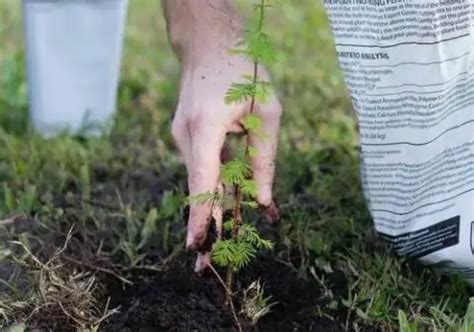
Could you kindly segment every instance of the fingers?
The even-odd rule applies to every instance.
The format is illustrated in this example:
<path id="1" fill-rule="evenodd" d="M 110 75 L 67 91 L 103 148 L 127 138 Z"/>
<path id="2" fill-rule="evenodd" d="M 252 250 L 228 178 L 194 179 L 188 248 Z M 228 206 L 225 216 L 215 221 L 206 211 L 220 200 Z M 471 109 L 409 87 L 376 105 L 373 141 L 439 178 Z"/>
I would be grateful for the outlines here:
<path id="1" fill-rule="evenodd" d="M 222 192 L 223 188 L 219 183 L 221 161 L 230 159 L 230 152 L 223 148 L 226 135 L 226 126 L 221 123 L 222 119 L 205 114 L 192 113 L 191 119 L 178 111 L 173 123 L 172 130 L 173 137 L 184 159 L 188 174 L 189 196 L 194 197 L 202 194 L 210 196 L 218 190 Z M 257 154 L 251 160 L 254 178 L 258 186 L 257 200 L 265 209 L 266 215 L 271 222 L 279 219 L 279 211 L 272 198 L 272 191 L 275 168 L 274 160 L 276 156 L 282 107 L 276 99 L 271 102 L 261 105 L 255 109 L 255 113 L 261 117 L 263 138 L 258 135 L 250 135 L 250 144 L 256 148 Z M 212 245 L 215 239 L 220 236 L 222 225 L 222 208 L 220 203 L 214 204 L 210 198 L 191 203 L 188 225 L 186 243 L 187 248 L 198 251 L 198 258 L 194 269 L 198 272 L 205 270 L 211 262 Z"/>
<path id="2" fill-rule="evenodd" d="M 208 268 L 211 263 L 212 259 L 212 246 L 216 239 L 220 239 L 222 235 L 222 229 L 223 215 L 222 208 L 221 204 L 217 204 L 213 206 L 212 219 L 210 225 L 210 229 L 207 235 L 204 246 L 204 251 L 198 252 L 197 258 L 194 271 L 198 273 L 202 273 Z M 221 195 L 223 191 L 222 184 L 218 184 L 218 191 Z"/>
<path id="3" fill-rule="evenodd" d="M 190 196 L 195 197 L 201 194 L 207 195 L 215 192 L 218 187 L 218 183 L 220 170 L 220 155 L 225 139 L 225 132 L 221 126 L 209 118 L 203 119 L 197 118 L 189 123 L 191 146 L 188 158 L 188 183 Z M 206 240 L 211 220 L 211 210 L 214 204 L 208 199 L 202 202 L 191 204 L 186 243 L 188 249 L 201 250 Z M 205 248 L 207 251 L 211 248 Z"/>
<path id="4" fill-rule="evenodd" d="M 171 133 L 174 140 L 180 152 L 180 153 L 184 160 L 187 169 L 190 162 L 191 154 L 191 142 L 189 128 L 186 121 L 181 114 L 182 113 L 178 110 L 173 121 L 171 129 Z"/>
<path id="5" fill-rule="evenodd" d="M 181 109 L 178 109 L 172 125 L 172 135 L 177 146 L 185 162 L 188 174 L 188 179 L 189 195 L 192 197 L 202 194 L 211 194 L 216 192 L 216 190 L 222 192 L 222 185 L 218 186 L 218 181 L 221 162 L 221 152 L 225 138 L 225 133 L 223 126 L 213 121 L 212 117 L 196 116 L 190 120 L 182 114 Z M 189 249 L 198 250 L 202 252 L 210 251 L 210 247 L 213 243 L 206 240 L 212 218 L 215 223 L 215 228 L 216 234 L 220 234 L 222 226 L 222 212 L 219 204 L 214 204 L 209 200 L 203 203 L 191 203 L 186 244 Z M 214 209 L 211 217 L 211 206 L 214 205 Z M 205 261 L 205 258 L 198 261 Z"/>
<path id="6" fill-rule="evenodd" d="M 207 251 L 202 253 L 198 253 L 197 258 L 195 263 L 194 272 L 198 273 L 199 274 L 204 272 L 210 265 L 212 261 L 212 259 L 211 252 Z"/>
<path id="7" fill-rule="evenodd" d="M 272 190 L 275 171 L 275 159 L 277 151 L 280 123 L 280 119 L 282 111 L 282 107 L 278 101 L 276 99 L 266 104 L 259 105 L 254 112 L 262 118 L 262 135 L 250 135 L 250 144 L 255 147 L 257 152 L 256 156 L 252 158 L 252 165 L 254 178 L 257 183 L 258 188 L 257 201 L 264 208 L 268 220 L 272 222 L 279 220 L 279 211 L 272 198 Z"/>
<path id="8" fill-rule="evenodd" d="M 218 238 L 219 240 L 222 236 L 223 218 L 223 211 L 222 204 L 218 203 L 220 204 L 216 204 L 213 206 L 212 217 L 215 223 L 217 240 Z M 219 183 L 217 188 L 217 192 L 220 196 L 224 194 L 224 188 L 222 183 Z"/>

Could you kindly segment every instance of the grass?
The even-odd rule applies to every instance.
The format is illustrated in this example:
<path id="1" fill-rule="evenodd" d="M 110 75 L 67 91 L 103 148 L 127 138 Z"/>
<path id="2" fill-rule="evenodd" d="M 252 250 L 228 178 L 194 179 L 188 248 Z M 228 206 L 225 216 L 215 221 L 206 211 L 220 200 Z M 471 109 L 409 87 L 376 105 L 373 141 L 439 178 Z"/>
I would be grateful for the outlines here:
<path id="1" fill-rule="evenodd" d="M 38 316 L 47 314 L 71 324 L 92 330 L 98 328 L 104 317 L 115 312 L 103 300 L 105 291 L 100 278 L 105 275 L 128 283 L 129 272 L 135 269 L 160 270 L 182 249 L 184 235 L 183 220 L 185 213 L 182 203 L 185 192 L 185 174 L 170 137 L 170 123 L 177 95 L 178 65 L 168 45 L 163 18 L 159 7 L 154 0 L 133 1 L 130 8 L 119 98 L 119 111 L 113 132 L 107 137 L 86 140 L 79 137 L 63 137 L 46 141 L 34 134 L 27 124 L 27 100 L 19 0 L 0 2 L 0 220 L 0 295 L 0 327 L 29 324 Z M 297 2 L 283 1 L 270 12 L 269 26 L 279 27 L 270 32 L 275 41 L 280 62 L 269 68 L 285 107 L 278 160 L 275 195 L 283 211 L 283 218 L 279 233 L 282 240 L 273 254 L 302 276 L 317 284 L 323 291 L 321 305 L 312 309 L 315 316 L 328 317 L 345 316 L 344 324 L 347 330 L 360 330 L 370 327 L 382 331 L 458 331 L 473 310 L 469 305 L 469 290 L 464 282 L 455 277 L 440 277 L 430 269 L 393 257 L 373 235 L 370 220 L 360 188 L 356 123 L 337 62 L 328 24 L 321 1 L 303 0 Z M 151 248 L 159 248 L 160 257 L 150 257 Z M 464 331 L 472 331 L 465 324 Z"/>

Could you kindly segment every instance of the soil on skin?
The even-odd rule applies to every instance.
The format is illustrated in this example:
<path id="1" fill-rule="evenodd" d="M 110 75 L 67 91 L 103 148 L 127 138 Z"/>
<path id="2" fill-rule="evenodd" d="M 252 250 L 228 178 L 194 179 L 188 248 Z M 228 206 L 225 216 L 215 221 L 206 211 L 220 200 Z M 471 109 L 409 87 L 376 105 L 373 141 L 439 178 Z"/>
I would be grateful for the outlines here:
<path id="1" fill-rule="evenodd" d="M 104 327 L 104 331 L 235 331 L 236 329 L 231 312 L 224 304 L 224 292 L 213 276 L 201 277 L 194 274 L 190 268 L 191 258 L 176 260 L 168 270 L 152 278 L 143 278 L 131 287 L 123 289 L 117 284 L 111 285 L 109 293 L 112 298 L 111 307 L 120 306 L 120 313 L 111 317 Z M 315 282 L 305 281 L 297 276 L 287 267 L 268 255 L 257 259 L 255 263 L 240 274 L 236 284 L 236 289 L 241 289 L 259 278 L 265 287 L 265 294 L 272 297 L 271 302 L 278 302 L 272 307 L 272 311 L 253 326 L 240 315 L 240 321 L 244 331 L 343 331 L 346 315 L 342 314 L 334 320 L 315 316 L 317 304 L 321 304 L 320 291 Z M 345 288 L 344 281 L 340 280 L 342 284 L 332 286 Z"/>

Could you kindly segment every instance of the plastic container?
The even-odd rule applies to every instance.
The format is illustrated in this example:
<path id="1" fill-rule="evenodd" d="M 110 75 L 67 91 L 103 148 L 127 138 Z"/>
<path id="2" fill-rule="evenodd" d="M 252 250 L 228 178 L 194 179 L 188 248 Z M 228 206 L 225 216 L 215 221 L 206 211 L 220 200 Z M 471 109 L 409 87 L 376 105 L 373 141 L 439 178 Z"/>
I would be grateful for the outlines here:
<path id="1" fill-rule="evenodd" d="M 128 4 L 128 0 L 23 0 L 24 25 L 30 113 L 30 118 L 35 129 L 45 136 L 50 137 L 62 133 L 90 135 L 97 135 L 108 129 L 115 112 L 123 44 L 123 38 Z"/>

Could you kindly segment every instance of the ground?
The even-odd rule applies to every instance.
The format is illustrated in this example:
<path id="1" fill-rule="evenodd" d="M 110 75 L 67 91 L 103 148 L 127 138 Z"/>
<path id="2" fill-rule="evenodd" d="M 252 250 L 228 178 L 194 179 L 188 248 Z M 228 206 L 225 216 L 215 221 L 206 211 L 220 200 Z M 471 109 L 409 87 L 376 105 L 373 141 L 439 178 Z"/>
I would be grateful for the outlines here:
<path id="1" fill-rule="evenodd" d="M 20 8 L 20 0 L 0 1 L 0 220 L 0 327 L 12 331 L 69 331 L 82 330 L 115 331 L 186 331 L 237 330 L 230 308 L 224 305 L 224 291 L 212 275 L 201 277 L 192 273 L 192 257 L 183 250 L 186 210 L 183 198 L 186 193 L 185 172 L 170 138 L 170 124 L 177 96 L 178 65 L 168 45 L 161 11 L 155 0 L 132 1 L 129 14 L 116 124 L 111 134 L 101 138 L 64 137 L 48 140 L 38 137 L 27 124 L 27 104 Z M 279 226 L 269 227 L 258 213 L 249 210 L 246 215 L 276 247 L 270 252 L 263 252 L 237 279 L 236 311 L 243 329 L 259 331 L 458 331 L 469 304 L 469 290 L 464 282 L 455 277 L 441 277 L 429 268 L 394 257 L 375 236 L 360 187 L 356 123 L 337 63 L 328 23 L 321 0 L 279 1 L 269 12 L 267 29 L 274 41 L 279 61 L 269 69 L 285 107 L 277 166 L 275 195 L 284 215 Z M 270 312 L 255 324 L 239 309 L 244 305 L 243 290 L 259 279 L 272 306 Z M 240 1 L 242 11 L 252 14 L 249 2 Z"/>

